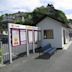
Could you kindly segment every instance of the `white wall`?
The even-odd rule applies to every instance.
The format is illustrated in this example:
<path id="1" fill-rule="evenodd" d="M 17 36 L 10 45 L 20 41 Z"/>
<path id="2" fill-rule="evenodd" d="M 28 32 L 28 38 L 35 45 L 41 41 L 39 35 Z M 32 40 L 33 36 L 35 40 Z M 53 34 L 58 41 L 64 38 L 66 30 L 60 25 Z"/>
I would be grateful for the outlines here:
<path id="1" fill-rule="evenodd" d="M 66 28 L 66 43 L 69 43 L 69 29 Z"/>
<path id="2" fill-rule="evenodd" d="M 53 47 L 58 48 L 62 48 L 62 27 L 61 23 L 53 19 L 46 17 L 48 18 L 46 18 L 37 24 L 37 26 L 41 28 L 42 30 L 42 40 L 41 45 L 43 46 L 49 43 L 51 43 Z M 45 29 L 53 29 L 54 37 L 54 39 L 44 39 L 43 40 L 44 36 L 43 30 L 47 30 Z"/>

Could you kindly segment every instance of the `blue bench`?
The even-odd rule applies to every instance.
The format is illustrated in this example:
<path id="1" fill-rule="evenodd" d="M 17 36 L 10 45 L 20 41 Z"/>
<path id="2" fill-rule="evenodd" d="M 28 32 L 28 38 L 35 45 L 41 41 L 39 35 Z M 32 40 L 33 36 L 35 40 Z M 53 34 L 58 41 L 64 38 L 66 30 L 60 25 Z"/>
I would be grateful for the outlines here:
<path id="1" fill-rule="evenodd" d="M 54 53 L 56 53 L 54 52 L 58 49 L 52 47 L 51 44 L 49 44 L 45 45 L 45 46 L 40 48 L 40 50 L 43 54 L 46 53 L 47 55 L 47 52 L 50 56 Z"/>

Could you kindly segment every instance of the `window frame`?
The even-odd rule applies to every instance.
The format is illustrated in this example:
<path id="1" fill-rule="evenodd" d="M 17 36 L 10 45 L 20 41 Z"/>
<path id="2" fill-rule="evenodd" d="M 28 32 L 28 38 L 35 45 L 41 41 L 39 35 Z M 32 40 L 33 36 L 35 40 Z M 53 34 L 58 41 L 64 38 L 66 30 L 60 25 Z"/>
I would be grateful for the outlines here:
<path id="1" fill-rule="evenodd" d="M 54 34 L 53 29 L 48 29 L 43 31 L 44 33 L 44 39 L 54 39 Z M 51 33 L 50 34 L 50 32 L 51 32 Z M 46 37 L 45 38 L 45 36 L 46 36 Z"/>

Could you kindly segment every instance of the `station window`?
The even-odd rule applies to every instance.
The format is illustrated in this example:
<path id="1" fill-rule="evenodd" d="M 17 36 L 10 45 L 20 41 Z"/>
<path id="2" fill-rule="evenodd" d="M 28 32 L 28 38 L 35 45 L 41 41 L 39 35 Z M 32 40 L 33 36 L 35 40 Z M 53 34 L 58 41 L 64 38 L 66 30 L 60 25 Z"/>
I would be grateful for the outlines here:
<path id="1" fill-rule="evenodd" d="M 44 30 L 44 39 L 53 39 L 53 30 L 49 29 L 50 30 Z"/>

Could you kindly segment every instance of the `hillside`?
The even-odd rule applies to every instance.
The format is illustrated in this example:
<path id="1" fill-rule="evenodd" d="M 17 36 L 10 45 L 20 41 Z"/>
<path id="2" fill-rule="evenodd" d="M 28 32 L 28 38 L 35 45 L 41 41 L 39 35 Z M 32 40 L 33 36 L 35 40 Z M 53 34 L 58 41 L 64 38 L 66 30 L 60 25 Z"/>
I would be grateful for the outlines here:
<path id="1" fill-rule="evenodd" d="M 68 24 L 68 21 L 66 16 L 64 12 L 60 10 L 55 9 L 54 6 L 52 4 L 48 4 L 47 7 L 42 6 L 33 10 L 33 12 L 30 13 L 27 13 L 27 12 L 18 12 L 18 13 L 14 13 L 14 14 L 5 14 L 5 15 L 3 15 L 0 17 L 0 24 L 1 26 L 0 26 L 0 29 L 3 29 L 4 28 L 4 29 L 7 29 L 7 24 L 8 22 L 13 22 L 13 23 L 24 24 L 24 25 L 33 25 L 34 26 L 36 25 L 36 23 L 44 17 L 44 16 L 47 16 L 53 18 L 53 19 L 57 20 L 63 23 L 63 24 Z M 8 19 L 8 20 L 4 20 L 4 18 Z M 4 16 L 6 16 L 4 17 Z M 7 18 L 6 17 L 7 17 Z M 9 19 L 8 18 L 9 18 Z"/>

